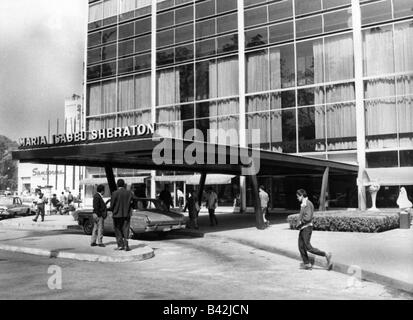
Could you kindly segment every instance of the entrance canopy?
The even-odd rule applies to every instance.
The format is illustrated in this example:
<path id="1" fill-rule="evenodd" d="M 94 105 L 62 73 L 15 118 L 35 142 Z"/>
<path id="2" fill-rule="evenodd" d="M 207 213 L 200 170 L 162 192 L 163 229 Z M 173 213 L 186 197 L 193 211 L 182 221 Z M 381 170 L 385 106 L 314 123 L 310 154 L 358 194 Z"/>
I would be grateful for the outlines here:
<path id="1" fill-rule="evenodd" d="M 328 166 L 330 175 L 357 175 L 359 166 L 350 164 L 285 154 L 246 148 L 219 145 L 168 138 L 149 138 L 147 139 L 126 140 L 58 146 L 53 145 L 33 147 L 26 147 L 12 153 L 13 159 L 22 162 L 61 165 L 66 165 L 140 169 L 187 172 L 208 173 L 231 175 L 243 175 L 243 168 L 249 167 L 246 155 L 255 160 L 256 175 L 294 175 L 323 174 Z"/>

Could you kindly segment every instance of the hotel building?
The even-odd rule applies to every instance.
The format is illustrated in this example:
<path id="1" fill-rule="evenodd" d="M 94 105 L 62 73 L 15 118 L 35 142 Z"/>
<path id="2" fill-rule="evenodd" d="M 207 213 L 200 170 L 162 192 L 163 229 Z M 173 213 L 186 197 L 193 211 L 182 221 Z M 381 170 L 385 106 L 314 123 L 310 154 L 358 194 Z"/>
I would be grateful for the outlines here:
<path id="1" fill-rule="evenodd" d="M 359 1 L 355 0 L 134 0 L 89 0 L 89 15 L 87 35 L 86 105 L 84 121 L 88 130 L 155 122 L 159 131 L 182 140 L 188 129 L 199 129 L 203 134 L 198 137 L 212 143 L 252 146 L 251 129 L 260 129 L 260 149 L 355 164 L 360 168 L 359 178 L 348 177 L 332 178 L 329 183 L 330 206 L 358 207 L 358 193 L 367 181 L 376 181 L 382 186 L 377 199 L 378 207 L 394 207 L 400 185 L 406 186 L 409 196 L 413 194 L 413 0 Z M 295 190 L 303 186 L 318 198 L 322 176 L 277 176 L 259 176 L 259 182 L 269 189 L 272 207 L 296 208 Z M 233 176 L 231 184 L 216 186 L 223 205 L 231 205 L 240 192 L 241 178 Z M 227 136 L 211 136 L 208 129 L 224 129 L 231 133 Z M 251 205 L 250 192 L 241 190 L 246 196 L 247 205 Z M 99 176 L 98 172 L 90 172 L 90 176 Z M 136 171 L 128 176 L 143 175 Z M 247 178 L 246 189 L 251 188 Z"/>

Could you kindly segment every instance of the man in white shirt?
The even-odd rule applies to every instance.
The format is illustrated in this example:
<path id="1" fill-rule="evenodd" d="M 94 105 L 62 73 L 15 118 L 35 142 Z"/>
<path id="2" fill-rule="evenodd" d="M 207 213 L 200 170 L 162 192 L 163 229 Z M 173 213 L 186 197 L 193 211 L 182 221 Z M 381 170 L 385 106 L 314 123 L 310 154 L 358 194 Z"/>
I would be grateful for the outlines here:
<path id="1" fill-rule="evenodd" d="M 259 188 L 259 195 L 262 213 L 264 222 L 266 227 L 270 226 L 269 225 L 269 221 L 268 221 L 266 216 L 268 211 L 269 196 L 267 192 L 264 190 L 264 186 L 261 185 Z"/>
<path id="2" fill-rule="evenodd" d="M 39 215 L 41 216 L 41 220 L 43 223 L 45 214 L 45 209 L 46 199 L 44 198 L 44 194 L 40 191 L 39 190 L 38 197 L 35 202 L 36 202 L 37 208 L 37 213 L 34 219 L 32 220 L 36 223 L 39 216 Z"/>

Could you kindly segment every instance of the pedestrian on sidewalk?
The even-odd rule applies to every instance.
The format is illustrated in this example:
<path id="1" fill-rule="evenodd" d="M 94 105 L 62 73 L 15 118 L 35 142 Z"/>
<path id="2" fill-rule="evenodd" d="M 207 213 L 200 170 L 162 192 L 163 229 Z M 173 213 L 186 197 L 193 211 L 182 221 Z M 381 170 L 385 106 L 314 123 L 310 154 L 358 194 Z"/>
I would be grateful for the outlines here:
<path id="1" fill-rule="evenodd" d="M 177 193 L 178 205 L 180 209 L 182 209 L 184 205 L 184 194 L 180 189 L 180 188 L 177 189 Z"/>
<path id="2" fill-rule="evenodd" d="M 55 212 L 56 214 L 61 211 L 60 210 L 61 206 L 56 194 L 53 194 L 51 201 L 52 207 L 52 212 Z"/>
<path id="3" fill-rule="evenodd" d="M 307 270 L 312 270 L 312 265 L 309 260 L 307 252 L 317 255 L 325 257 L 327 262 L 326 270 L 331 270 L 332 265 L 331 260 L 332 254 L 325 252 L 313 247 L 310 242 L 313 228 L 313 223 L 314 207 L 312 203 L 308 198 L 307 193 L 304 189 L 299 189 L 296 193 L 298 201 L 301 203 L 300 211 L 297 228 L 300 230 L 299 234 L 298 245 L 300 254 L 303 261 L 303 268 Z"/>
<path id="4" fill-rule="evenodd" d="M 262 184 L 259 188 L 259 194 L 261 209 L 263 220 L 266 227 L 269 227 L 270 224 L 268 220 L 267 221 L 268 206 L 269 200 L 269 196 L 265 189 L 263 185 Z"/>
<path id="5" fill-rule="evenodd" d="M 40 191 L 39 190 L 38 197 L 35 202 L 36 202 L 37 208 L 37 213 L 33 221 L 36 222 L 40 214 L 41 217 L 41 221 L 43 222 L 44 221 L 45 211 L 45 205 L 47 202 L 46 198 L 45 198 L 43 193 Z"/>
<path id="6" fill-rule="evenodd" d="M 104 193 L 105 189 L 104 185 L 98 185 L 96 193 L 93 198 L 93 219 L 94 225 L 91 238 L 91 246 L 106 247 L 103 243 L 103 238 L 104 220 L 107 215 L 107 210 L 105 202 L 103 198 Z"/>
<path id="7" fill-rule="evenodd" d="M 68 190 L 67 202 L 69 206 L 72 205 L 72 204 L 74 200 L 74 198 L 70 190 Z"/>
<path id="8" fill-rule="evenodd" d="M 165 210 L 169 212 L 171 206 L 172 208 L 173 206 L 173 202 L 171 194 L 169 190 L 169 185 L 165 185 L 164 190 L 160 193 L 159 198 L 162 202 L 165 209 Z"/>
<path id="9" fill-rule="evenodd" d="M 111 196 L 111 202 L 110 209 L 113 213 L 113 218 L 115 235 L 117 240 L 117 248 L 114 250 L 123 250 L 128 251 L 132 250 L 129 247 L 128 242 L 130 230 L 130 218 L 131 220 L 133 202 L 135 198 L 132 192 L 127 190 L 126 189 L 125 181 L 123 179 L 119 179 L 117 182 L 118 191 L 117 189 Z"/>
<path id="10" fill-rule="evenodd" d="M 198 222 L 199 206 L 197 198 L 194 193 L 190 191 L 187 194 L 186 204 L 183 210 L 184 213 L 188 208 L 189 218 L 189 223 L 188 228 L 191 229 L 189 228 L 199 229 Z"/>
<path id="11" fill-rule="evenodd" d="M 209 214 L 210 226 L 218 225 L 218 221 L 216 215 L 215 216 L 215 211 L 217 207 L 218 203 L 218 197 L 216 193 L 214 192 L 212 188 L 210 188 L 207 190 L 206 201 L 206 206 L 208 209 Z"/>

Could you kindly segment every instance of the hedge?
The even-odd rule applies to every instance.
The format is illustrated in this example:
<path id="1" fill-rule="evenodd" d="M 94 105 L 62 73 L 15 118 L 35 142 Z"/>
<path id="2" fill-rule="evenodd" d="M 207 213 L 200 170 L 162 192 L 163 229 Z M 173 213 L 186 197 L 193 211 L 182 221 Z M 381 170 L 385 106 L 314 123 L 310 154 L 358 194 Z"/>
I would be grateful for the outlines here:
<path id="1" fill-rule="evenodd" d="M 391 213 L 392 212 L 385 213 L 379 212 L 375 213 L 358 211 L 354 212 L 341 211 L 329 212 L 323 211 L 325 212 L 314 212 L 313 229 L 320 231 L 358 232 L 371 233 L 376 233 L 399 228 L 399 215 L 397 212 Z M 295 226 L 297 225 L 299 214 L 288 215 L 287 220 L 291 229 L 296 229 Z"/>

